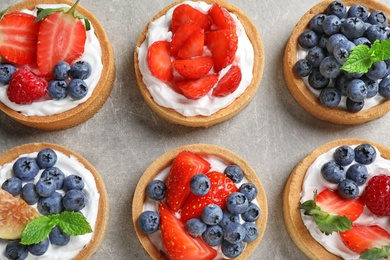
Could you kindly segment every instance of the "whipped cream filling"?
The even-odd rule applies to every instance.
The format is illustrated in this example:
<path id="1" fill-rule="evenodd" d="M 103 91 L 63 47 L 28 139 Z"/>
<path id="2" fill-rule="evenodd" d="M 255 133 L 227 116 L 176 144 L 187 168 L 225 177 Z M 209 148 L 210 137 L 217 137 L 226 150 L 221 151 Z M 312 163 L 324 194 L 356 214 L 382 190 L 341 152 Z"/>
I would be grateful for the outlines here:
<path id="1" fill-rule="evenodd" d="M 167 13 L 156 20 L 150 23 L 145 40 L 138 49 L 138 57 L 139 67 L 142 74 L 143 81 L 156 103 L 164 107 L 171 108 L 185 116 L 198 116 L 196 115 L 208 116 L 215 113 L 221 109 L 229 105 L 246 90 L 251 81 L 253 76 L 254 56 L 254 52 L 253 47 L 245 31 L 245 29 L 235 14 L 230 13 L 236 24 L 236 31 L 238 38 L 238 47 L 233 64 L 238 65 L 241 69 L 242 75 L 242 79 L 239 86 L 235 92 L 224 97 L 216 97 L 212 96 L 212 90 L 205 96 L 197 100 L 191 100 L 176 92 L 166 84 L 152 75 L 148 67 L 147 58 L 147 51 L 149 46 L 156 41 L 164 40 L 171 41 L 173 33 L 169 30 L 172 18 L 172 14 L 176 6 L 169 9 Z M 207 14 L 212 5 L 199 1 L 186 1 L 181 4 L 187 4 Z M 219 80 L 224 76 L 231 66 L 230 64 L 219 73 Z M 205 46 L 205 54 L 210 53 Z"/>
<path id="2" fill-rule="evenodd" d="M 100 195 L 97 189 L 95 180 L 92 174 L 76 157 L 72 155 L 68 157 L 68 156 L 58 151 L 55 151 L 57 155 L 57 162 L 54 166 L 60 169 L 64 173 L 65 177 L 72 174 L 77 174 L 83 178 L 85 185 L 83 191 L 86 195 L 88 200 L 86 205 L 81 211 L 86 218 L 93 231 L 95 228 L 98 212 L 98 208 Z M 54 260 L 69 260 L 74 258 L 93 238 L 93 233 L 89 233 L 81 236 L 71 236 L 70 242 L 64 246 L 49 245 L 47 252 L 41 256 L 36 256 L 29 254 L 27 258 L 29 260 L 41 259 Z M 1 184 L 10 177 L 15 177 L 12 171 L 12 167 L 16 159 L 15 160 L 0 167 L 0 182 Z M 8 241 L 0 239 L 0 259 L 6 259 L 5 250 Z M 23 157 L 31 157 L 36 158 L 38 152 L 21 155 L 17 158 Z M 43 168 L 38 174 L 33 182 L 36 183 L 43 172 Z M 61 190 L 56 191 L 63 195 L 66 194 Z M 37 203 L 31 207 L 37 208 Z"/>
<path id="3" fill-rule="evenodd" d="M 305 201 L 313 199 L 313 193 L 315 189 L 319 193 L 323 190 L 328 188 L 336 190 L 338 185 L 327 182 L 322 176 L 321 171 L 322 165 L 331 160 L 333 160 L 333 155 L 337 147 L 335 147 L 318 157 L 308 169 L 303 182 L 301 196 L 301 204 Z M 359 259 L 359 254 L 352 251 L 344 245 L 338 233 L 335 232 L 328 236 L 322 233 L 318 228 L 312 217 L 304 215 L 302 210 L 301 212 L 302 219 L 305 225 L 314 239 L 330 252 L 345 259 L 351 260 L 354 259 Z M 379 217 L 374 215 L 365 207 L 364 211 L 354 223 L 364 225 L 378 225 L 390 233 L 390 217 Z M 381 157 L 379 150 L 375 148 L 377 155 L 375 160 L 372 164 L 366 165 L 368 172 L 368 179 L 380 174 L 385 174 L 390 175 L 390 161 Z M 359 187 L 360 195 L 366 186 L 367 181 L 365 184 Z M 357 163 L 354 161 L 348 166 L 343 166 L 346 172 L 351 164 Z M 351 147 L 355 149 L 356 145 Z"/>
<path id="4" fill-rule="evenodd" d="M 74 100 L 69 96 L 61 100 L 46 99 L 36 101 L 30 104 L 17 104 L 9 100 L 7 93 L 8 85 L 2 86 L 0 84 L 0 102 L 12 109 L 21 113 L 26 116 L 48 116 L 58 114 L 73 109 L 78 105 L 85 102 L 91 96 L 96 85 L 98 84 L 103 67 L 102 62 L 102 53 L 100 43 L 95 34 L 93 26 L 91 23 L 91 29 L 86 32 L 86 40 L 83 55 L 77 60 L 82 60 L 88 62 L 91 66 L 91 74 L 89 78 L 84 80 L 89 88 L 86 96 L 79 100 Z M 33 10 L 29 10 L 25 9 L 20 11 L 37 16 L 37 8 L 41 8 L 45 9 L 50 8 L 54 8 L 69 7 L 69 5 L 61 4 L 40 4 Z"/>

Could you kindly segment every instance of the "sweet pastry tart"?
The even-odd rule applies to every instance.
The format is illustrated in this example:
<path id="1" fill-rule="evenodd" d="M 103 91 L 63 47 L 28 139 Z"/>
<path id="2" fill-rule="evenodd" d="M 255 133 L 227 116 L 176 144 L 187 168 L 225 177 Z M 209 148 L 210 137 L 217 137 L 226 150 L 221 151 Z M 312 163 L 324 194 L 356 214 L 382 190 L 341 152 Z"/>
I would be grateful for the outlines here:
<path id="1" fill-rule="evenodd" d="M 58 130 L 73 127 L 92 117 L 103 105 L 109 96 L 113 87 L 115 75 L 114 53 L 110 42 L 102 26 L 94 15 L 76 3 L 68 0 L 26 0 L 12 6 L 1 15 L 0 26 L 1 43 L 0 54 L 0 110 L 16 121 L 27 126 L 43 130 Z M 48 12 L 51 8 L 55 12 Z M 71 38 L 69 32 L 74 34 Z M 66 37 L 61 36 L 66 33 Z"/>
<path id="2" fill-rule="evenodd" d="M 250 256 L 259 244 L 265 231 L 268 210 L 266 196 L 262 185 L 255 172 L 247 162 L 229 150 L 217 146 L 205 144 L 193 144 L 176 148 L 164 154 L 153 162 L 146 170 L 140 179 L 134 194 L 132 209 L 134 226 L 139 239 L 144 248 L 153 259 L 222 259 L 226 258 L 245 259 Z"/>
<path id="3" fill-rule="evenodd" d="M 97 251 L 105 236 L 108 227 L 109 205 L 108 196 L 102 178 L 93 166 L 85 159 L 77 153 L 59 145 L 47 143 L 32 143 L 15 147 L 0 155 L 0 214 L 6 214 L 6 218 L 0 217 L 0 259 L 34 259 L 42 257 L 50 259 L 88 259 Z"/>
<path id="4" fill-rule="evenodd" d="M 153 17 L 142 32 L 137 42 L 134 54 L 134 63 L 138 87 L 145 101 L 156 114 L 172 123 L 193 127 L 208 127 L 224 121 L 239 113 L 251 100 L 259 87 L 264 67 L 264 54 L 263 45 L 256 27 L 245 13 L 238 8 L 225 1 L 214 0 L 204 1 L 177 1 L 166 7 Z"/>
<path id="5" fill-rule="evenodd" d="M 351 125 L 364 123 L 383 116 L 390 110 L 389 91 L 389 55 L 380 55 L 380 50 L 385 50 L 388 43 L 387 28 L 390 9 L 379 1 L 348 0 L 338 1 L 326 0 L 319 3 L 306 12 L 296 25 L 286 45 L 283 60 L 283 69 L 285 81 L 292 95 L 298 103 L 308 112 L 319 119 L 337 124 Z"/>

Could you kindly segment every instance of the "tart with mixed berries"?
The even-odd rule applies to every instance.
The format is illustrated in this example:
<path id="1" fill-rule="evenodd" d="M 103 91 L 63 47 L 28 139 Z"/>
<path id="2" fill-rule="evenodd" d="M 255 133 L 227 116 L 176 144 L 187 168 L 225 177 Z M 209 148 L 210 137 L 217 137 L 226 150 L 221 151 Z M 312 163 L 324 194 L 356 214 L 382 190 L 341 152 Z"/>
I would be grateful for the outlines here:
<path id="1" fill-rule="evenodd" d="M 30 127 L 45 130 L 59 130 L 75 126 L 85 121 L 94 115 L 103 105 L 111 92 L 115 78 L 114 54 L 108 38 L 102 26 L 94 15 L 76 3 L 68 0 L 27 0 L 12 6 L 1 14 L 0 21 L 0 34 L 1 38 L 0 49 L 1 65 L 0 72 L 0 109 L 14 120 Z"/>
<path id="2" fill-rule="evenodd" d="M 0 155 L 0 180 L 1 184 L 0 195 L 0 227 L 0 259 L 34 259 L 40 256 L 50 259 L 88 259 L 96 252 L 103 241 L 108 227 L 109 201 L 107 193 L 102 178 L 93 166 L 80 155 L 64 147 L 55 144 L 45 143 L 33 143 L 15 147 Z"/>
<path id="3" fill-rule="evenodd" d="M 387 51 L 389 42 L 387 32 L 390 9 L 378 1 L 349 0 L 339 1 L 327 0 L 321 2 L 310 9 L 300 20 L 295 27 L 286 45 L 284 56 L 284 78 L 291 93 L 298 103 L 308 112 L 319 119 L 337 124 L 360 124 L 380 117 L 386 114 L 390 109 L 389 92 L 390 56 Z"/>
<path id="4" fill-rule="evenodd" d="M 134 54 L 135 69 L 138 87 L 145 101 L 156 114 L 172 123 L 195 127 L 208 127 L 224 121 L 239 113 L 250 101 L 256 92 L 260 83 L 264 66 L 264 49 L 258 31 L 246 14 L 236 7 L 224 1 L 214 0 L 204 1 L 176 1 L 159 12 L 152 18 L 139 37 Z"/>
<path id="5" fill-rule="evenodd" d="M 139 239 L 144 248 L 153 259 L 222 259 L 227 258 L 246 259 L 258 246 L 265 230 L 267 218 L 267 201 L 263 187 L 256 174 L 247 162 L 232 152 L 218 146 L 203 144 L 195 144 L 176 148 L 166 153 L 153 162 L 146 170 L 140 179 L 134 194 L 132 210 L 133 214 L 133 223 Z"/>
<path id="6" fill-rule="evenodd" d="M 286 184 L 283 197 L 284 220 L 288 231 L 295 244 L 310 258 L 315 259 L 382 259 L 388 256 L 390 248 L 390 211 L 389 207 L 390 193 L 390 149 L 379 144 L 359 139 L 341 139 L 324 144 L 307 155 L 293 170 Z"/>

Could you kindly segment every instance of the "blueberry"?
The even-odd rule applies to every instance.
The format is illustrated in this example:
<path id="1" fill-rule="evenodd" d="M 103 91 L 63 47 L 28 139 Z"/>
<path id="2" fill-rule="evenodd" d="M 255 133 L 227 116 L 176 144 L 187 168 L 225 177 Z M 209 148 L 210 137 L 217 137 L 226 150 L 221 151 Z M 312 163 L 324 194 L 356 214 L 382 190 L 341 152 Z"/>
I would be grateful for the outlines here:
<path id="1" fill-rule="evenodd" d="M 330 79 L 323 76 L 318 69 L 314 69 L 310 75 L 309 76 L 308 81 L 310 86 L 315 89 L 319 90 L 324 88 L 328 86 L 330 81 Z"/>
<path id="2" fill-rule="evenodd" d="M 37 182 L 35 188 L 36 192 L 42 197 L 48 197 L 52 195 L 55 192 L 56 188 L 56 182 L 50 177 L 41 177 Z"/>
<path id="3" fill-rule="evenodd" d="M 364 106 L 365 102 L 364 100 L 360 102 L 358 102 L 354 101 L 349 98 L 347 98 L 346 101 L 346 107 L 349 112 L 357 112 L 362 110 Z"/>
<path id="4" fill-rule="evenodd" d="M 344 145 L 337 148 L 336 149 L 333 155 L 333 157 L 336 163 L 341 166 L 346 166 L 350 164 L 354 161 L 355 157 L 355 154 L 353 148 L 349 146 Z"/>
<path id="5" fill-rule="evenodd" d="M 151 199 L 159 201 L 164 199 L 166 195 L 166 186 L 164 182 L 160 180 L 153 180 L 148 184 L 146 189 L 147 195 Z"/>
<path id="6" fill-rule="evenodd" d="M 381 79 L 385 77 L 388 71 L 386 63 L 383 61 L 377 61 L 379 62 L 374 62 L 366 74 L 366 75 L 369 79 L 376 80 Z"/>
<path id="7" fill-rule="evenodd" d="M 65 177 L 64 173 L 58 168 L 56 167 L 51 167 L 44 170 L 41 175 L 41 178 L 45 178 L 50 177 L 55 182 L 57 190 L 62 189 Z"/>
<path id="8" fill-rule="evenodd" d="M 329 182 L 332 183 L 336 184 L 340 182 L 341 180 L 345 178 L 345 173 L 344 168 L 336 163 L 336 161 L 332 160 L 323 165 L 321 168 L 321 173 L 324 179 Z"/>
<path id="9" fill-rule="evenodd" d="M 87 203 L 87 198 L 85 194 L 82 191 L 75 189 L 71 190 L 69 190 L 64 196 L 62 200 L 63 205 L 66 210 L 71 211 L 79 211 L 83 209 Z"/>
<path id="10" fill-rule="evenodd" d="M 327 42 L 326 44 L 326 48 L 329 53 L 333 53 L 333 50 L 334 48 L 339 42 L 348 41 L 347 37 L 345 35 L 338 33 L 339 34 L 335 34 L 329 37 Z"/>
<path id="11" fill-rule="evenodd" d="M 324 33 L 328 35 L 332 35 L 337 34 L 340 30 L 342 23 L 340 19 L 340 18 L 335 15 L 329 15 L 324 19 L 323 23 L 323 27 Z"/>
<path id="12" fill-rule="evenodd" d="M 39 212 L 44 215 L 50 215 L 57 214 L 61 213 L 64 209 L 64 207 L 62 203 L 62 196 L 59 192 L 54 192 L 51 196 L 47 197 L 41 197 L 38 201 L 37 207 Z"/>
<path id="13" fill-rule="evenodd" d="M 342 96 L 346 96 L 347 94 L 347 87 L 348 83 L 350 80 L 346 74 L 344 73 L 342 74 L 340 74 L 334 81 L 334 87 L 337 88 Z"/>
<path id="14" fill-rule="evenodd" d="M 245 194 L 244 194 L 240 192 L 232 192 L 228 197 L 226 201 L 226 205 L 228 210 L 234 214 L 240 214 L 244 212 L 247 208 L 249 204 L 249 201 Z"/>
<path id="15" fill-rule="evenodd" d="M 358 79 L 354 79 L 349 82 L 347 88 L 347 97 L 356 102 L 363 102 L 367 95 L 367 89 L 366 85 L 363 80 Z"/>
<path id="16" fill-rule="evenodd" d="M 67 89 L 67 93 L 72 99 L 77 100 L 81 99 L 86 96 L 86 95 L 88 91 L 88 87 L 86 83 L 83 80 L 79 79 L 72 79 L 69 84 Z"/>
<path id="17" fill-rule="evenodd" d="M 246 235 L 246 231 L 242 224 L 235 222 L 229 222 L 224 229 L 224 239 L 229 242 L 233 244 L 239 243 L 240 242 L 244 239 Z"/>
<path id="18" fill-rule="evenodd" d="M 340 196 L 346 199 L 353 199 L 358 197 L 359 193 L 359 189 L 356 183 L 353 181 L 349 179 L 343 179 L 338 185 L 338 192 Z"/>
<path id="19" fill-rule="evenodd" d="M 388 19 L 386 14 L 380 11 L 372 11 L 370 15 L 367 20 L 370 24 L 377 25 L 384 27 L 387 27 L 388 25 Z"/>
<path id="20" fill-rule="evenodd" d="M 327 43 L 329 38 L 330 37 L 324 34 L 320 37 L 318 44 L 318 47 L 320 47 L 324 49 L 325 51 L 327 48 Z"/>
<path id="21" fill-rule="evenodd" d="M 351 17 L 355 17 L 359 18 L 364 21 L 368 18 L 369 14 L 369 12 L 367 8 L 359 4 L 354 4 L 356 5 L 351 6 L 348 11 L 348 16 Z"/>
<path id="22" fill-rule="evenodd" d="M 17 159 L 13 166 L 13 171 L 16 177 L 20 179 L 25 182 L 33 180 L 35 178 L 39 171 L 39 167 L 35 159 L 30 157 L 22 157 L 18 159 Z"/>
<path id="23" fill-rule="evenodd" d="M 246 211 L 241 214 L 242 219 L 247 222 L 252 222 L 256 221 L 259 217 L 261 212 L 259 207 L 255 204 L 254 203 L 250 203 Z"/>
<path id="24" fill-rule="evenodd" d="M 33 244 L 28 246 L 28 250 L 31 254 L 36 256 L 40 256 L 46 253 L 47 250 L 49 246 L 49 238 L 47 237 L 42 241 L 36 244 Z"/>
<path id="25" fill-rule="evenodd" d="M 328 6 L 327 10 L 327 14 L 332 15 L 334 15 L 341 19 L 342 18 L 344 18 L 347 12 L 347 8 L 345 4 L 343 2 L 339 1 L 334 1 Z"/>
<path id="26" fill-rule="evenodd" d="M 243 226 L 246 230 L 246 236 L 243 241 L 244 242 L 249 243 L 247 242 L 251 242 L 258 238 L 259 235 L 258 230 L 258 229 L 255 223 L 251 222 L 246 222 L 242 224 Z"/>
<path id="27" fill-rule="evenodd" d="M 339 90 L 337 88 L 333 87 L 329 87 L 325 88 L 321 91 L 319 96 L 319 100 L 322 105 L 326 107 L 335 107 L 340 103 L 341 99 L 341 94 Z"/>
<path id="28" fill-rule="evenodd" d="M 222 219 L 219 223 L 220 226 L 224 228 L 229 222 L 235 222 L 239 223 L 240 221 L 240 216 L 232 213 L 227 210 L 226 209 L 223 213 L 223 215 Z"/>
<path id="29" fill-rule="evenodd" d="M 309 61 L 305 59 L 301 59 L 297 61 L 293 68 L 295 73 L 299 76 L 302 77 L 310 76 L 309 75 L 312 70 L 312 66 L 309 62 Z"/>
<path id="30" fill-rule="evenodd" d="M 55 100 L 59 100 L 63 99 L 67 97 L 67 89 L 68 85 L 65 81 L 61 80 L 62 81 L 57 80 L 54 80 L 50 81 L 47 88 L 48 92 L 48 94 L 51 98 Z"/>
<path id="31" fill-rule="evenodd" d="M 228 177 L 234 182 L 232 183 L 238 183 L 242 181 L 243 177 L 243 173 L 241 168 L 236 165 L 230 165 L 226 167 L 224 171 L 224 174 Z"/>
<path id="32" fill-rule="evenodd" d="M 378 92 L 382 97 L 386 98 L 390 98 L 390 78 L 386 78 L 382 80 L 381 80 L 379 84 Z"/>
<path id="33" fill-rule="evenodd" d="M 365 31 L 366 30 L 364 21 L 359 18 L 355 17 L 349 17 L 342 23 L 341 27 L 340 32 L 344 34 L 348 39 L 352 40 L 360 37 L 363 36 L 363 35 Z"/>
<path id="34" fill-rule="evenodd" d="M 49 148 L 45 148 L 38 152 L 37 158 L 37 162 L 40 168 L 43 169 L 45 169 L 54 166 L 57 161 L 57 155 L 54 150 L 53 150 Z"/>
<path id="35" fill-rule="evenodd" d="M 302 33 L 301 33 L 298 39 L 298 41 L 301 47 L 308 49 L 309 49 L 316 46 L 317 45 L 319 40 L 318 36 L 314 31 L 310 30 L 306 30 Z"/>
<path id="36" fill-rule="evenodd" d="M 69 235 L 65 233 L 57 226 L 55 226 L 51 231 L 49 235 L 49 238 L 50 242 L 52 245 L 63 246 L 69 243 L 70 239 L 70 235 Z"/>
<path id="37" fill-rule="evenodd" d="M 370 164 L 375 161 L 376 155 L 376 151 L 374 147 L 372 145 L 368 144 L 362 144 L 354 148 L 355 154 L 355 161 L 362 164 L 366 165 Z"/>
<path id="38" fill-rule="evenodd" d="M 28 247 L 19 243 L 20 242 L 16 240 L 8 243 L 5 250 L 5 256 L 10 260 L 23 260 L 27 258 L 28 254 Z"/>
<path id="39" fill-rule="evenodd" d="M 353 40 L 353 42 L 356 46 L 361 45 L 365 45 L 370 48 L 372 44 L 371 43 L 369 39 L 365 37 L 360 37 L 358 38 Z"/>
<path id="40" fill-rule="evenodd" d="M 193 176 L 190 181 L 190 188 L 191 190 L 195 195 L 202 196 L 206 195 L 209 192 L 211 185 L 209 178 L 206 175 L 202 174 L 197 174 Z"/>
<path id="41" fill-rule="evenodd" d="M 10 177 L 12 178 L 8 178 L 2 185 L 2 189 L 5 190 L 14 196 L 17 196 L 22 190 L 22 182 L 19 178 L 15 177 Z"/>
<path id="42" fill-rule="evenodd" d="M 371 25 L 366 29 L 365 34 L 364 34 L 366 38 L 370 40 L 371 43 L 374 43 L 376 39 L 377 40 L 385 40 L 388 38 L 386 30 L 382 27 L 378 25 Z"/>
<path id="43" fill-rule="evenodd" d="M 243 183 L 239 188 L 239 192 L 245 195 L 247 198 L 249 202 L 255 199 L 257 195 L 258 191 L 256 187 L 253 183 Z"/>
<path id="44" fill-rule="evenodd" d="M 368 177 L 368 171 L 366 166 L 362 164 L 357 163 L 352 165 L 348 168 L 348 169 L 346 173 L 346 178 L 352 180 L 359 186 L 363 185 L 366 181 Z"/>
<path id="45" fill-rule="evenodd" d="M 60 80 L 64 80 L 69 77 L 71 68 L 69 64 L 68 63 L 64 61 L 60 61 L 55 65 L 53 74 L 54 74 L 55 79 Z"/>
<path id="46" fill-rule="evenodd" d="M 310 29 L 319 34 L 323 34 L 324 33 L 323 26 L 323 22 L 326 17 L 326 15 L 324 14 L 317 14 L 310 20 L 309 27 Z"/>
<path id="47" fill-rule="evenodd" d="M 215 225 L 219 223 L 222 219 L 223 215 L 223 211 L 222 210 L 218 205 L 214 204 L 208 204 L 203 210 L 201 214 L 201 218 L 203 221 L 205 223 L 209 225 Z"/>
<path id="48" fill-rule="evenodd" d="M 353 42 L 349 41 L 344 41 L 339 43 L 334 47 L 333 51 L 333 55 L 340 64 L 344 64 L 347 60 L 349 56 L 352 51 L 356 46 Z"/>
<path id="49" fill-rule="evenodd" d="M 81 176 L 74 174 L 72 174 L 68 176 L 64 179 L 64 189 L 68 191 L 73 189 L 82 190 L 84 187 L 84 182 Z"/>
<path id="50" fill-rule="evenodd" d="M 160 221 L 159 215 L 155 212 L 153 211 L 145 211 L 139 216 L 138 221 L 138 226 L 144 234 L 151 234 L 155 232 L 159 229 Z"/>
<path id="51" fill-rule="evenodd" d="M 70 72 L 71 76 L 75 79 L 81 79 L 83 80 L 88 78 L 91 74 L 91 67 L 89 63 L 85 61 L 76 61 L 71 67 Z"/>
<path id="52" fill-rule="evenodd" d="M 224 232 L 221 226 L 217 225 L 211 225 L 213 226 L 208 226 L 206 230 L 202 235 L 202 237 L 206 244 L 210 245 L 211 246 L 217 246 L 221 244 L 224 238 Z"/>
<path id="53" fill-rule="evenodd" d="M 228 242 L 227 240 L 223 241 L 221 248 L 222 252 L 226 257 L 233 258 L 238 257 L 243 251 L 244 246 L 243 242 L 241 242 L 234 244 Z"/>
<path id="54" fill-rule="evenodd" d="M 8 64 L 3 63 L 1 64 L 0 65 L 0 83 L 4 84 L 5 85 L 9 84 L 10 80 L 11 80 L 12 76 L 16 70 L 15 66 Z"/>
<path id="55" fill-rule="evenodd" d="M 367 88 L 367 94 L 366 98 L 370 98 L 376 96 L 378 94 L 379 86 L 378 82 L 379 81 L 370 79 L 365 76 L 364 76 L 360 79 L 363 80 Z"/>
<path id="56" fill-rule="evenodd" d="M 28 183 L 24 185 L 22 189 L 21 196 L 25 202 L 29 205 L 33 205 L 37 203 L 40 197 L 38 193 L 36 192 L 35 188 L 35 184 L 31 183 Z"/>
<path id="57" fill-rule="evenodd" d="M 197 218 L 192 218 L 194 219 L 191 219 L 186 222 L 184 227 L 188 234 L 189 234 L 193 237 L 198 237 L 202 235 L 206 230 L 207 229 L 207 225 L 204 222 Z"/>
<path id="58" fill-rule="evenodd" d="M 333 79 L 337 77 L 340 73 L 341 72 L 340 67 L 341 69 L 341 64 L 332 56 L 328 56 L 321 61 L 319 68 L 320 73 L 325 77 L 331 79 Z"/>
<path id="59" fill-rule="evenodd" d="M 321 62 L 326 56 L 325 50 L 322 48 L 315 46 L 317 47 L 314 47 L 309 50 L 307 55 L 306 58 L 313 68 L 318 68 Z"/>

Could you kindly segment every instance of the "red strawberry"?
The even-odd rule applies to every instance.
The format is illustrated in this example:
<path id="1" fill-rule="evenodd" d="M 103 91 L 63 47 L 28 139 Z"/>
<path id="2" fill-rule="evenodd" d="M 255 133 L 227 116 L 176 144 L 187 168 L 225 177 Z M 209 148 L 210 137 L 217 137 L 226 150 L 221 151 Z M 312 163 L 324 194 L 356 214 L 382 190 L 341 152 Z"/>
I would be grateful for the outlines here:
<path id="1" fill-rule="evenodd" d="M 82 22 L 78 18 L 75 13 L 79 0 L 66 12 L 62 9 L 57 11 L 44 17 L 40 17 L 38 13 L 38 19 L 43 19 L 39 30 L 37 54 L 37 63 L 42 75 L 46 76 L 51 75 L 54 67 L 59 61 L 65 61 L 71 64 L 84 53 L 84 47 L 86 39 L 86 28 Z"/>
<path id="2" fill-rule="evenodd" d="M 180 26 L 187 22 L 195 22 L 199 27 L 205 31 L 211 30 L 210 29 L 211 25 L 211 21 L 209 17 L 209 16 L 194 8 L 187 4 L 182 4 L 175 8 L 172 15 L 171 29 L 174 34 Z"/>
<path id="3" fill-rule="evenodd" d="M 378 175 L 371 178 L 368 182 L 363 194 L 363 199 L 367 207 L 370 211 L 376 215 L 381 216 L 390 216 L 390 175 Z"/>
<path id="4" fill-rule="evenodd" d="M 206 175 L 210 180 L 211 185 L 208 193 L 204 196 L 198 196 L 194 194 L 190 195 L 184 205 L 181 212 L 181 220 L 184 224 L 188 220 L 192 218 L 196 218 L 200 217 L 201 213 L 206 206 L 210 204 L 215 204 L 219 206 L 223 209 L 226 209 L 226 200 L 229 195 L 234 192 L 238 191 L 238 189 L 232 181 L 232 180 L 222 173 L 214 171 L 206 173 Z"/>
<path id="5" fill-rule="evenodd" d="M 168 255 L 171 260 L 183 259 L 190 260 L 210 260 L 215 258 L 218 252 L 203 242 L 202 238 L 193 238 L 186 232 L 184 228 L 184 224 L 179 221 L 169 210 L 163 203 L 159 203 L 160 227 L 162 236 L 162 240 L 164 248 Z"/>
<path id="6" fill-rule="evenodd" d="M 213 95 L 217 97 L 223 97 L 228 95 L 234 92 L 238 87 L 241 81 L 242 75 L 240 67 L 233 65 L 229 70 L 221 79 L 216 86 L 213 91 Z"/>
<path id="7" fill-rule="evenodd" d="M 209 10 L 209 14 L 214 25 L 216 25 L 218 29 L 226 29 L 235 30 L 236 28 L 235 23 L 232 17 L 228 12 L 226 9 L 222 8 L 217 4 L 213 4 L 211 8 Z"/>
<path id="8" fill-rule="evenodd" d="M 191 152 L 187 151 L 181 151 L 173 161 L 168 178 L 166 182 L 167 191 L 166 192 L 167 203 L 171 210 L 175 212 L 180 209 L 190 193 L 191 193 L 189 184 L 191 179 L 194 175 L 202 173 L 206 173 L 210 168 L 210 164 L 205 160 L 201 157 Z"/>
<path id="9" fill-rule="evenodd" d="M 31 64 L 36 62 L 37 44 L 38 32 L 40 23 L 34 23 L 35 16 L 20 12 L 13 12 L 5 15 L 0 21 L 0 54 L 3 59 L 10 62 L 18 64 Z"/>
<path id="10" fill-rule="evenodd" d="M 187 79 L 197 79 L 202 77 L 208 73 L 212 67 L 213 65 L 213 59 L 210 57 L 200 57 L 192 59 L 176 60 L 172 62 L 173 66 L 181 76 Z"/>
<path id="11" fill-rule="evenodd" d="M 356 253 L 360 254 L 369 249 L 376 247 L 378 248 L 390 245 L 390 234 L 385 230 L 378 226 L 373 226 L 353 225 L 351 229 L 340 233 L 341 239 L 346 246 L 351 250 Z M 369 259 L 368 257 L 363 259 Z"/>
<path id="12" fill-rule="evenodd" d="M 218 80 L 218 76 L 216 75 L 207 75 L 203 77 L 195 80 L 186 80 L 178 81 L 176 82 L 176 86 L 180 89 L 183 95 L 189 99 L 198 99 L 206 95 L 212 88 Z"/>
<path id="13" fill-rule="evenodd" d="M 204 50 L 204 45 L 205 37 L 203 32 L 201 31 L 195 31 L 190 37 L 181 47 L 178 52 L 177 56 L 182 59 L 185 59 L 197 56 L 201 56 L 203 54 Z"/>
<path id="14" fill-rule="evenodd" d="M 148 49 L 147 58 L 148 66 L 152 74 L 159 79 L 165 82 L 171 82 L 173 79 L 173 72 L 171 60 L 169 54 L 169 43 L 165 41 L 155 41 Z"/>
<path id="15" fill-rule="evenodd" d="M 27 68 L 24 67 L 17 70 L 13 75 L 7 89 L 7 94 L 9 99 L 13 102 L 19 104 L 27 104 L 37 100 L 45 96 L 47 92 L 47 87 L 48 83 L 45 79 L 37 76 Z"/>
<path id="16" fill-rule="evenodd" d="M 175 56 L 176 56 L 179 50 L 190 38 L 193 33 L 197 31 L 202 33 L 202 30 L 196 23 L 192 22 L 187 22 L 180 26 L 173 36 L 170 45 L 170 55 Z"/>
<path id="17" fill-rule="evenodd" d="M 229 65 L 234 61 L 235 54 L 238 47 L 238 40 L 237 36 L 234 31 L 227 29 L 220 29 L 222 30 L 211 31 L 206 34 L 206 42 L 207 46 L 210 50 L 214 59 L 214 70 L 217 72 Z"/>

